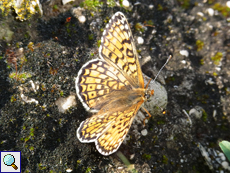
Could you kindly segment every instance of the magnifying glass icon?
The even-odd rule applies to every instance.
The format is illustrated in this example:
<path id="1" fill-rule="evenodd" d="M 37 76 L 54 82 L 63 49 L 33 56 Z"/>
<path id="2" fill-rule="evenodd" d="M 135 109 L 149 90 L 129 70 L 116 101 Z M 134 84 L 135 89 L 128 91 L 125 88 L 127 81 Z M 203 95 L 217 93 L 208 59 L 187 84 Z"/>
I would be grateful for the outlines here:
<path id="1" fill-rule="evenodd" d="M 12 166 L 16 171 L 18 168 L 14 163 L 15 163 L 15 159 L 13 155 L 9 154 L 8 154 L 4 156 L 3 160 L 4 164 L 8 166 Z"/>

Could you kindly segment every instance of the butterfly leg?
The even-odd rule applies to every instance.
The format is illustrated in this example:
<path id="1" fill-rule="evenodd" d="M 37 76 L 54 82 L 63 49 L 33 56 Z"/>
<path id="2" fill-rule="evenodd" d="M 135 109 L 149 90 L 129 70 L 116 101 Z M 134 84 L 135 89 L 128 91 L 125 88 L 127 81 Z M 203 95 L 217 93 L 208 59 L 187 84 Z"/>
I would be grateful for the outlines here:
<path id="1" fill-rule="evenodd" d="M 145 118 L 143 121 L 144 127 L 145 125 L 145 120 L 150 118 L 151 116 L 151 115 L 147 110 L 147 108 L 146 110 L 143 106 L 142 109 L 143 107 L 144 111 L 150 116 L 146 117 Z"/>

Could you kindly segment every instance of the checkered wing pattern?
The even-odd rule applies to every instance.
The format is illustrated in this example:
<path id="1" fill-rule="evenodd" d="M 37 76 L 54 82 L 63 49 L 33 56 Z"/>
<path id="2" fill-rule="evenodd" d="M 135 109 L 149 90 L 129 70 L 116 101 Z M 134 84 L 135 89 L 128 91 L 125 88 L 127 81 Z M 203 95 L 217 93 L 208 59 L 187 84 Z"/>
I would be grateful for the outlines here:
<path id="1" fill-rule="evenodd" d="M 105 103 L 103 104 L 98 104 L 101 103 L 103 99 L 107 98 L 109 94 L 113 91 L 118 90 L 128 90 L 132 89 L 130 84 L 128 81 L 119 71 L 102 60 L 98 59 L 94 60 L 92 60 L 85 64 L 79 72 L 76 82 L 76 84 L 77 94 L 86 109 L 92 112 L 98 112 L 102 107 Z"/>
<path id="2" fill-rule="evenodd" d="M 131 83 L 133 87 L 139 88 L 140 87 L 144 88 L 144 83 L 142 73 L 137 54 L 133 38 L 132 33 L 127 20 L 123 13 L 119 12 L 118 12 L 114 14 L 104 30 L 103 35 L 101 41 L 101 45 L 99 49 L 99 54 L 102 59 L 103 59 L 112 66 L 113 66 L 121 72 L 127 79 Z"/>
<path id="3" fill-rule="evenodd" d="M 102 37 L 99 51 L 100 59 L 91 60 L 83 66 L 79 72 L 75 83 L 78 96 L 86 109 L 93 112 L 98 112 L 81 123 L 77 131 L 77 136 L 80 141 L 86 143 L 91 142 L 95 142 L 97 150 L 104 155 L 109 155 L 115 152 L 120 146 L 128 132 L 134 118 L 137 112 L 144 101 L 143 99 L 145 90 L 143 77 L 132 35 L 132 34 L 125 16 L 120 12 L 116 12 L 107 25 Z"/>
<path id="4" fill-rule="evenodd" d="M 118 111 L 113 113 L 107 112 L 104 114 L 95 115 L 82 122 L 80 126 L 77 131 L 77 136 L 80 141 L 86 143 L 91 142 L 95 142 L 96 147 L 99 152 L 104 155 L 109 155 L 117 151 L 117 150 L 123 141 L 127 134 L 129 130 L 137 111 L 139 110 L 140 104 L 139 105 L 135 105 L 122 112 Z"/>

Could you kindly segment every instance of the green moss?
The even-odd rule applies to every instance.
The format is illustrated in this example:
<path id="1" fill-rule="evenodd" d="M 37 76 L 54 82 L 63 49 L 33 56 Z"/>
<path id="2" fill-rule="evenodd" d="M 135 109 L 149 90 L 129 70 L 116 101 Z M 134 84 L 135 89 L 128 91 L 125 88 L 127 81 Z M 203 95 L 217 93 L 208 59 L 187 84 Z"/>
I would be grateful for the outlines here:
<path id="1" fill-rule="evenodd" d="M 29 150 L 33 151 L 34 149 L 34 147 L 32 146 L 28 148 L 30 149 Z"/>
<path id="2" fill-rule="evenodd" d="M 221 60 L 223 56 L 224 55 L 220 52 L 217 52 L 214 57 L 211 57 L 211 60 L 215 62 L 214 63 L 215 65 L 219 65 L 219 63 Z"/>
<path id="3" fill-rule="evenodd" d="M 112 7 L 116 6 L 116 2 L 113 0 L 107 0 L 107 3 L 108 7 Z"/>
<path id="4" fill-rule="evenodd" d="M 12 95 L 10 101 L 13 102 L 17 101 L 15 100 L 17 99 L 13 96 Z"/>
<path id="5" fill-rule="evenodd" d="M 175 77 L 168 77 L 167 80 L 171 81 L 175 81 Z"/>
<path id="6" fill-rule="evenodd" d="M 90 41 L 93 40 L 94 36 L 93 34 L 89 34 L 88 37 L 88 38 Z"/>
<path id="7" fill-rule="evenodd" d="M 70 28 L 66 28 L 67 33 L 70 34 L 71 31 Z"/>
<path id="8" fill-rule="evenodd" d="M 190 6 L 190 0 L 177 0 L 178 4 L 184 9 L 188 9 Z"/>
<path id="9" fill-rule="evenodd" d="M 24 140 L 24 142 L 27 142 L 30 138 L 31 137 L 26 137 Z"/>
<path id="10" fill-rule="evenodd" d="M 12 80 L 13 78 L 18 80 L 22 82 L 24 81 L 28 78 L 32 77 L 32 75 L 31 74 L 26 72 L 22 73 L 15 74 L 17 73 L 15 72 L 13 72 L 9 74 L 9 76 Z"/>
<path id="11" fill-rule="evenodd" d="M 64 93 L 61 89 L 60 94 L 61 98 L 64 94 Z"/>
<path id="12" fill-rule="evenodd" d="M 208 2 L 207 0 L 208 4 L 212 4 L 217 0 L 208 0 Z"/>
<path id="13" fill-rule="evenodd" d="M 204 65 L 204 59 L 201 59 L 200 61 L 200 65 Z"/>
<path id="14" fill-rule="evenodd" d="M 226 95 L 229 95 L 230 93 L 230 88 L 226 87 L 224 89 L 226 93 Z"/>
<path id="15" fill-rule="evenodd" d="M 42 165 L 44 164 L 39 163 L 38 166 L 40 170 L 45 170 L 46 168 L 47 167 Z"/>
<path id="16" fill-rule="evenodd" d="M 56 5 L 54 5 L 53 8 L 53 10 L 58 10 L 58 6 Z"/>
<path id="17" fill-rule="evenodd" d="M 26 128 L 26 126 L 23 126 L 23 130 L 27 129 Z"/>
<path id="18" fill-rule="evenodd" d="M 148 20 L 144 22 L 146 26 L 150 26 L 153 27 L 154 26 L 154 22 L 152 20 Z"/>
<path id="19" fill-rule="evenodd" d="M 168 164 L 168 159 L 164 154 L 162 157 L 162 161 L 164 164 Z"/>
<path id="20" fill-rule="evenodd" d="M 199 51 L 203 49 L 204 44 L 201 40 L 197 40 L 196 43 L 197 51 Z"/>
<path id="21" fill-rule="evenodd" d="M 160 4 L 158 4 L 157 9 L 158 11 L 162 11 L 163 9 L 162 5 Z"/>
<path id="22" fill-rule="evenodd" d="M 31 128 L 30 131 L 30 136 L 34 136 L 34 128 Z"/>
<path id="23" fill-rule="evenodd" d="M 147 160 L 150 160 L 151 159 L 151 155 L 149 154 L 143 154 L 142 157 Z"/>
<path id="24" fill-rule="evenodd" d="M 60 126 L 60 124 L 61 124 L 63 120 L 60 118 L 58 122 Z"/>
<path id="25" fill-rule="evenodd" d="M 206 114 L 205 110 L 202 110 L 202 119 L 205 123 L 207 120 L 207 116 L 208 118 L 207 112 Z"/>
<path id="26" fill-rule="evenodd" d="M 95 11 L 99 11 L 99 8 L 102 7 L 103 3 L 104 2 L 100 2 L 99 0 L 86 0 L 80 4 L 81 7 L 85 7 L 84 8 L 89 10 L 90 12 L 90 10 Z"/>
<path id="27" fill-rule="evenodd" d="M 212 7 L 213 9 L 218 11 L 220 13 L 225 17 L 229 17 L 230 15 L 230 8 L 226 6 L 224 6 L 219 3 L 215 3 Z"/>
<path id="28" fill-rule="evenodd" d="M 161 120 L 157 122 L 158 125 L 162 125 L 166 123 L 165 122 Z"/>
<path id="29" fill-rule="evenodd" d="M 210 96 L 206 94 L 204 94 L 200 96 L 197 96 L 197 100 L 201 102 L 203 104 L 207 104 L 207 100 L 208 100 Z"/>
<path id="30" fill-rule="evenodd" d="M 145 32 L 144 31 L 144 26 L 140 23 L 136 23 L 134 27 L 137 31 Z"/>
<path id="31" fill-rule="evenodd" d="M 140 54 L 141 52 L 141 50 L 137 50 L 137 53 Z"/>
<path id="32" fill-rule="evenodd" d="M 202 18 L 204 22 L 205 21 L 208 19 L 205 17 Z"/>
<path id="33" fill-rule="evenodd" d="M 101 40 L 98 40 L 97 42 L 97 46 L 100 47 L 101 43 Z"/>
<path id="34" fill-rule="evenodd" d="M 93 168 L 87 167 L 87 168 L 85 172 L 86 173 L 90 173 L 92 169 Z"/>

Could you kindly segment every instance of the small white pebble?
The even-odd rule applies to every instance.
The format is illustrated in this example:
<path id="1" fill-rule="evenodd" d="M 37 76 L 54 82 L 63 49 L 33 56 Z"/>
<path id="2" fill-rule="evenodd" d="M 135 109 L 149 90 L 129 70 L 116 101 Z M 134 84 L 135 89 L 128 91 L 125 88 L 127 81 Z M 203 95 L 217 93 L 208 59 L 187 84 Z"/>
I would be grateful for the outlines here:
<path id="1" fill-rule="evenodd" d="M 20 94 L 22 95 L 20 95 L 23 101 L 27 103 L 33 103 L 34 102 L 36 104 L 40 103 L 36 100 L 32 98 L 30 98 L 26 96 L 22 93 Z"/>
<path id="2" fill-rule="evenodd" d="M 60 97 L 57 101 L 56 99 L 55 103 L 58 107 L 59 111 L 59 112 L 64 113 L 66 113 L 64 112 L 70 108 L 70 107 L 75 106 L 76 106 L 76 100 L 75 95 L 71 95 L 66 98 L 64 98 Z"/>
<path id="3" fill-rule="evenodd" d="M 35 13 L 35 8 L 31 5 L 30 7 L 30 11 L 33 13 Z"/>
<path id="4" fill-rule="evenodd" d="M 226 159 L 224 154 L 222 153 L 220 153 L 219 156 L 223 162 L 224 161 L 226 160 Z"/>
<path id="5" fill-rule="evenodd" d="M 186 64 L 186 61 L 184 60 L 181 61 L 182 64 Z"/>
<path id="6" fill-rule="evenodd" d="M 189 56 L 189 52 L 186 50 L 182 50 L 181 49 L 180 54 L 187 57 Z"/>
<path id="7" fill-rule="evenodd" d="M 24 49 L 22 48 L 20 48 L 18 49 L 19 53 L 23 53 Z"/>
<path id="8" fill-rule="evenodd" d="M 32 1 L 31 4 L 35 6 L 37 3 L 34 1 Z"/>
<path id="9" fill-rule="evenodd" d="M 145 136 L 146 136 L 148 132 L 147 131 L 146 129 L 143 129 L 141 132 L 142 135 Z"/>
<path id="10" fill-rule="evenodd" d="M 142 37 L 138 37 L 137 40 L 138 44 L 143 44 L 144 43 L 144 39 Z"/>
<path id="11" fill-rule="evenodd" d="M 210 79 L 205 80 L 205 84 L 208 85 L 208 84 L 211 85 L 215 84 L 215 83 L 212 78 L 208 78 Z"/>
<path id="12" fill-rule="evenodd" d="M 64 5 L 72 1 L 75 1 L 73 0 L 62 0 L 63 5 Z"/>
<path id="13" fill-rule="evenodd" d="M 79 18 L 77 17 L 82 16 L 82 11 L 84 11 L 84 9 L 80 7 L 74 8 L 76 7 L 72 8 L 71 13 L 74 17 Z"/>
<path id="14" fill-rule="evenodd" d="M 131 154 L 130 156 L 130 160 L 132 160 L 134 158 L 135 154 Z"/>
<path id="15" fill-rule="evenodd" d="M 135 7 L 137 5 L 141 5 L 141 3 L 139 2 L 134 3 Z"/>
<path id="16" fill-rule="evenodd" d="M 225 161 L 221 163 L 222 167 L 225 169 L 229 169 L 229 165 L 227 161 Z"/>
<path id="17" fill-rule="evenodd" d="M 198 12 L 197 15 L 201 17 L 204 17 L 204 14 L 202 12 Z"/>
<path id="18" fill-rule="evenodd" d="M 189 111 L 189 115 L 192 117 L 196 117 L 194 118 L 200 119 L 202 116 L 202 110 L 198 110 L 198 108 L 193 108 Z"/>
<path id="19" fill-rule="evenodd" d="M 185 161 L 182 159 L 179 161 L 182 163 Z"/>
<path id="20" fill-rule="evenodd" d="M 72 169 L 68 168 L 67 167 L 66 172 L 69 172 L 67 173 L 74 171 Z"/>
<path id="21" fill-rule="evenodd" d="M 215 67 L 216 70 L 219 71 L 222 69 L 219 67 Z"/>
<path id="22" fill-rule="evenodd" d="M 152 34 L 155 34 L 157 32 L 154 28 L 152 31 Z"/>
<path id="23" fill-rule="evenodd" d="M 213 110 L 213 117 L 215 121 L 216 119 L 217 111 L 215 110 Z"/>
<path id="24" fill-rule="evenodd" d="M 208 16 L 213 16 L 214 14 L 214 10 L 212 8 L 208 8 L 207 11 L 207 13 L 210 15 Z"/>
<path id="25" fill-rule="evenodd" d="M 80 23 L 84 23 L 86 21 L 86 17 L 82 15 L 83 16 L 79 16 L 78 19 Z"/>
<path id="26" fill-rule="evenodd" d="M 150 4 L 149 7 L 150 10 L 154 8 L 154 5 Z"/>
<path id="27" fill-rule="evenodd" d="M 122 5 L 126 8 L 128 8 L 130 5 L 129 1 L 127 0 L 123 0 Z"/>
<path id="28" fill-rule="evenodd" d="M 230 8 L 230 1 L 227 1 L 226 4 L 227 7 Z"/>
<path id="29" fill-rule="evenodd" d="M 32 88 L 35 93 L 37 92 L 37 88 L 40 89 L 34 85 L 36 84 L 31 80 L 29 81 L 31 84 Z"/>

